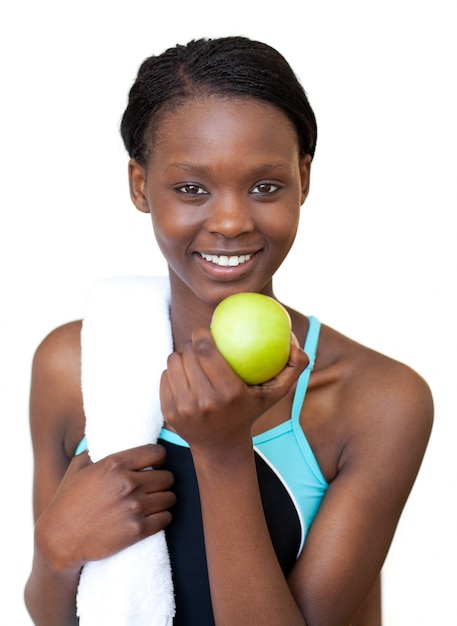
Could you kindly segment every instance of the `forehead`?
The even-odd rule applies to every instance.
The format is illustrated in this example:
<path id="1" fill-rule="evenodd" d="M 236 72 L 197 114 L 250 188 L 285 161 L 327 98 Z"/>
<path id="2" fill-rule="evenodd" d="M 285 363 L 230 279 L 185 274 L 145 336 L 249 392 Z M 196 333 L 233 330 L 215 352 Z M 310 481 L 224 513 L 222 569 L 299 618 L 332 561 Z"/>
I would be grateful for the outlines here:
<path id="1" fill-rule="evenodd" d="M 209 155 L 213 151 L 220 151 L 222 147 L 228 153 L 236 152 L 240 155 L 249 152 L 281 152 L 284 158 L 286 154 L 294 155 L 298 154 L 298 138 L 294 126 L 283 112 L 273 105 L 253 98 L 235 97 L 207 96 L 193 99 L 187 99 L 172 109 L 163 112 L 156 128 L 150 148 L 150 153 L 153 159 L 159 155 L 171 158 L 178 157 L 177 153 L 206 151 Z"/>

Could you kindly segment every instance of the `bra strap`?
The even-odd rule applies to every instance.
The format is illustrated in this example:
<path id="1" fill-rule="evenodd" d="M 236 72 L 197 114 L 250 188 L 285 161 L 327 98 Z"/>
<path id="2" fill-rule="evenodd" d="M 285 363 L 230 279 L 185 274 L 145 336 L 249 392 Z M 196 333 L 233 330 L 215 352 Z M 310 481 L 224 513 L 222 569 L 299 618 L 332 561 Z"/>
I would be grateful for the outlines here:
<path id="1" fill-rule="evenodd" d="M 309 364 L 299 377 L 294 396 L 291 415 L 291 419 L 293 423 L 297 423 L 299 419 L 302 407 L 308 386 L 310 375 L 314 368 L 321 325 L 318 319 L 312 316 L 309 316 L 309 326 L 307 336 L 305 341 L 304 350 L 310 360 Z"/>

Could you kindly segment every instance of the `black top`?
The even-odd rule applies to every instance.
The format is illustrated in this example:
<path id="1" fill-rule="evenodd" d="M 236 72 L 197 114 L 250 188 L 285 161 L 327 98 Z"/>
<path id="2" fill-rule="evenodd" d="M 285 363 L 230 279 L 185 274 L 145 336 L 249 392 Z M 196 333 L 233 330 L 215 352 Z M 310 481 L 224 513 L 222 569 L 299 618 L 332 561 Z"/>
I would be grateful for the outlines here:
<path id="1" fill-rule="evenodd" d="M 198 487 L 190 449 L 161 439 L 160 443 L 166 448 L 167 454 L 166 466 L 175 476 L 174 490 L 178 501 L 172 511 L 173 521 L 166 530 L 166 534 L 171 563 L 176 603 L 176 615 L 174 619 L 174 626 L 214 626 L 214 621 L 210 594 Z M 293 502 L 280 479 L 265 461 L 256 453 L 256 464 L 260 490 L 266 519 L 273 545 L 280 564 L 285 576 L 289 574 L 295 562 L 299 548 L 301 532 L 300 521 Z"/>

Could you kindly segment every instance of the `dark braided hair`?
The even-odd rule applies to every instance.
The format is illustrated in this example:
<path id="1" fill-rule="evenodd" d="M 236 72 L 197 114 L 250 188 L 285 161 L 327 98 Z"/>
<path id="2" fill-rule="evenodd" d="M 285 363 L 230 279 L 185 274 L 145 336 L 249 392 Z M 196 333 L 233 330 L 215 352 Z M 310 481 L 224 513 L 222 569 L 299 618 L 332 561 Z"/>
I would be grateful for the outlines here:
<path id="1" fill-rule="evenodd" d="M 267 44 L 237 36 L 194 40 L 185 45 L 181 45 L 165 50 L 161 55 L 148 57 L 140 66 L 136 80 L 130 90 L 128 104 L 121 121 L 121 134 L 128 154 L 144 166 L 148 161 L 150 147 L 162 113 L 172 110 L 188 99 L 201 96 L 218 95 L 226 97 L 246 97 L 255 98 L 271 104 L 280 110 L 289 118 L 297 132 L 300 154 L 314 155 L 317 136 L 316 120 L 304 90 L 290 66 L 281 54 Z"/>

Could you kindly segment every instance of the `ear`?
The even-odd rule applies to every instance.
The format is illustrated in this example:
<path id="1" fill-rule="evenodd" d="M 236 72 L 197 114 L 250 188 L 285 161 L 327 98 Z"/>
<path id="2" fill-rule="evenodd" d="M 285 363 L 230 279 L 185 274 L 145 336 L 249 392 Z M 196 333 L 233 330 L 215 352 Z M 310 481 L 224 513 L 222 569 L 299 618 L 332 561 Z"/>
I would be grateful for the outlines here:
<path id="1" fill-rule="evenodd" d="M 136 208 L 142 212 L 146 213 L 150 212 L 149 204 L 147 199 L 146 188 L 146 175 L 144 167 L 139 164 L 133 157 L 129 162 L 128 167 L 128 175 L 130 192 L 130 196 Z"/>
<path id="2" fill-rule="evenodd" d="M 303 204 L 308 196 L 310 185 L 310 174 L 312 159 L 311 155 L 307 154 L 300 158 L 301 193 L 301 204 Z"/>

